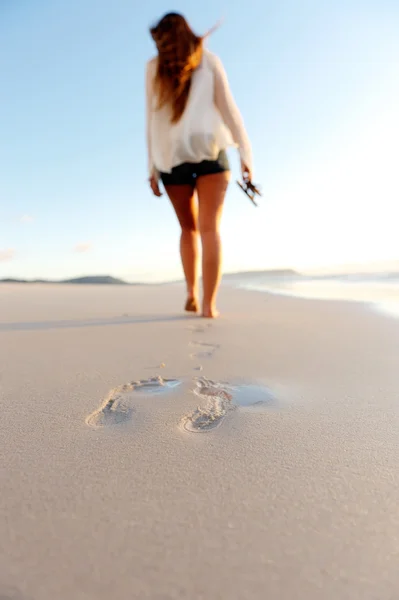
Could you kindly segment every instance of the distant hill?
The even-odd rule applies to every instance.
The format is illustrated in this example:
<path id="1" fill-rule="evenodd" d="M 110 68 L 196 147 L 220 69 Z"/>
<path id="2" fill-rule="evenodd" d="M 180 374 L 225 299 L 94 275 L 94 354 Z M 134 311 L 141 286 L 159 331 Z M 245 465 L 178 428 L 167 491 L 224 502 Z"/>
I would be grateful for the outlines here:
<path id="1" fill-rule="evenodd" d="M 52 283 L 52 282 L 45 280 L 27 280 L 12 278 L 2 278 L 4 279 L 0 279 L 0 283 Z"/>
<path id="2" fill-rule="evenodd" d="M 111 276 L 87 276 L 85 277 L 75 278 L 67 280 L 64 280 L 60 283 L 71 284 L 100 284 L 111 285 L 109 284 L 116 285 L 130 285 L 122 279 L 115 278 Z"/>
<path id="3" fill-rule="evenodd" d="M 22 283 L 27 284 L 31 283 L 52 284 L 91 284 L 114 285 L 133 285 L 135 284 L 130 284 L 123 280 L 109 276 L 87 276 L 65 280 L 29 280 L 17 279 L 9 278 L 0 280 L 0 283 Z"/>

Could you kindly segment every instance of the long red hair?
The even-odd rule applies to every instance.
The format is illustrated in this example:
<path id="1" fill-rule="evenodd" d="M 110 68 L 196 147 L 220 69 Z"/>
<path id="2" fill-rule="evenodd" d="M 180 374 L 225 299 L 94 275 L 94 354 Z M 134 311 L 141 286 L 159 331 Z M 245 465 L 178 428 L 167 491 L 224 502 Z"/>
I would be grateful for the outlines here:
<path id="1" fill-rule="evenodd" d="M 176 123 L 180 120 L 188 101 L 193 73 L 201 63 L 203 52 L 203 43 L 205 36 L 199 36 L 194 33 L 184 17 L 177 13 L 168 13 L 159 21 L 157 25 L 151 28 L 150 32 L 158 51 L 158 59 L 154 87 L 158 102 L 158 109 L 169 105 L 171 109 L 171 122 Z"/>

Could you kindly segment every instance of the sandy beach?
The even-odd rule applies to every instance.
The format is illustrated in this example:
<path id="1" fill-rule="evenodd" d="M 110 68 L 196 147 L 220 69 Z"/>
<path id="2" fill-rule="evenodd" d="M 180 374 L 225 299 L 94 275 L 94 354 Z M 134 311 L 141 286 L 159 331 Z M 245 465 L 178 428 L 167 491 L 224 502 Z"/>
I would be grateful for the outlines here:
<path id="1" fill-rule="evenodd" d="M 116 600 L 147 599 L 238 600 L 393 600 L 399 597 L 399 406 L 399 322 L 354 303 L 303 300 L 240 290 L 224 285 L 220 297 L 221 320 L 209 321 L 180 313 L 185 293 L 181 285 L 143 286 L 0 285 L 0 399 L 1 405 L 0 600 Z"/>

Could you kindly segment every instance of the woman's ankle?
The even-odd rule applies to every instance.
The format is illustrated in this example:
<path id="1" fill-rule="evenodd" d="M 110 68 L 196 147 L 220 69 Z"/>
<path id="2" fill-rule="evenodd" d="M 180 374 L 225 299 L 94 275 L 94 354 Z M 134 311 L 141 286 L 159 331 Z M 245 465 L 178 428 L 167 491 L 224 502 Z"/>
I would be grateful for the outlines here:
<path id="1" fill-rule="evenodd" d="M 187 298 L 190 299 L 198 299 L 199 294 L 198 292 L 198 288 L 196 287 L 188 287 L 187 290 Z"/>
<path id="2" fill-rule="evenodd" d="M 202 313 L 202 317 L 205 318 L 218 318 L 220 315 L 219 311 L 214 307 L 212 308 L 204 307 Z"/>

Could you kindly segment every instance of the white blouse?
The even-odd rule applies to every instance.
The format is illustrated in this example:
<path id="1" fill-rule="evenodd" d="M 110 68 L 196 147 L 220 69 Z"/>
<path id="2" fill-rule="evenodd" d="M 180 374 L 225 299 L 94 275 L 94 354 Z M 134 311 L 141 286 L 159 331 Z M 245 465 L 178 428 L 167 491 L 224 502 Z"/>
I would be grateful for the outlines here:
<path id="1" fill-rule="evenodd" d="M 147 137 L 149 173 L 158 177 L 160 172 L 170 173 L 172 168 L 186 162 L 195 163 L 205 160 L 216 160 L 220 152 L 231 146 L 238 147 L 241 159 L 246 166 L 252 170 L 252 156 L 251 147 L 240 112 L 233 98 L 225 71 L 220 59 L 208 50 L 204 50 L 201 64 L 193 74 L 190 92 L 186 107 L 180 120 L 176 124 L 171 123 L 169 106 L 165 106 L 157 111 L 157 100 L 153 85 L 156 72 L 157 57 L 147 63 L 146 78 L 146 89 Z"/>

